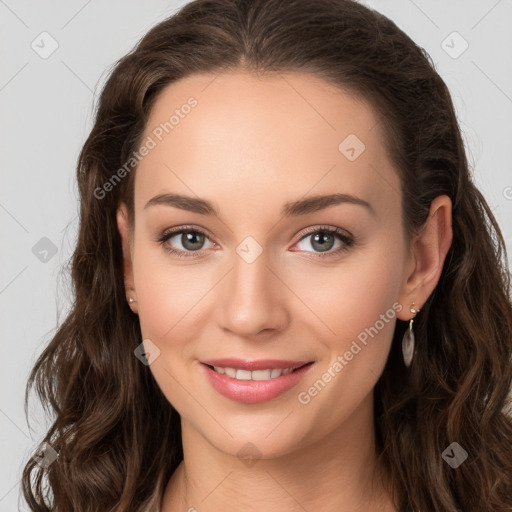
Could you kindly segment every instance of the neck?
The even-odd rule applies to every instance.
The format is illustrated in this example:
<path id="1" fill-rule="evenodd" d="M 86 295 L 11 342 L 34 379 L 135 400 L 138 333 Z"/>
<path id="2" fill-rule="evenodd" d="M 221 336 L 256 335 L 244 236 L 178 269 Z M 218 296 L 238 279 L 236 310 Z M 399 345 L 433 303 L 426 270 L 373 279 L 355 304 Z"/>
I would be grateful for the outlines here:
<path id="1" fill-rule="evenodd" d="M 338 429 L 320 440 L 309 443 L 305 439 L 298 450 L 273 458 L 242 459 L 235 454 L 227 454 L 215 448 L 196 430 L 182 419 L 182 437 L 184 452 L 184 459 L 169 482 L 162 500 L 161 512 L 193 511 L 210 512 L 221 510 L 225 512 L 251 511 L 314 510 L 345 512 L 361 512 L 369 510 L 383 512 L 397 512 L 386 489 L 386 474 L 376 463 L 375 434 L 373 418 L 373 394 L 369 394 L 360 408 Z"/>

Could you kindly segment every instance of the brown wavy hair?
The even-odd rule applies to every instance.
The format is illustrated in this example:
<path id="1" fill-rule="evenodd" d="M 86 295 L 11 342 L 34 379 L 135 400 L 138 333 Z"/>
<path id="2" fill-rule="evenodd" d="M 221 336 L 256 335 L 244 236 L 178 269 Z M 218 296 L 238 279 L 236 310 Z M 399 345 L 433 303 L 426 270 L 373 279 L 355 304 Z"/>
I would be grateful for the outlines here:
<path id="1" fill-rule="evenodd" d="M 25 398 L 25 415 L 30 389 L 34 384 L 39 398 L 55 418 L 44 439 L 59 455 L 46 469 L 29 458 L 22 476 L 22 491 L 31 511 L 82 512 L 142 512 L 158 506 L 165 486 L 183 457 L 179 415 L 162 393 L 147 366 L 141 364 L 132 351 L 142 342 L 139 320 L 126 303 L 121 244 L 115 213 L 121 201 L 128 203 L 132 226 L 134 169 L 102 198 L 97 193 L 138 147 L 154 100 L 165 86 L 194 73 L 245 70 L 257 74 L 297 71 L 319 77 L 367 100 L 379 115 L 388 151 L 401 179 L 403 222 L 408 242 L 425 224 L 433 198 L 445 194 L 451 198 L 453 239 L 438 284 L 415 320 L 416 356 L 409 370 L 403 365 L 399 343 L 408 323 L 397 320 L 390 355 L 374 392 L 378 456 L 390 473 L 394 500 L 400 512 L 512 512 L 512 421 L 509 410 L 512 379 L 512 313 L 510 279 L 503 236 L 487 203 L 473 183 L 452 100 L 430 57 L 388 18 L 352 0 L 194 0 L 150 30 L 128 54 L 115 63 L 99 98 L 93 127 L 78 157 L 77 175 L 80 197 L 79 233 L 71 264 L 74 301 L 70 312 L 36 362 L 28 380 Z M 442 452 L 454 441 L 468 452 L 467 460 L 454 470 L 442 459 Z"/>

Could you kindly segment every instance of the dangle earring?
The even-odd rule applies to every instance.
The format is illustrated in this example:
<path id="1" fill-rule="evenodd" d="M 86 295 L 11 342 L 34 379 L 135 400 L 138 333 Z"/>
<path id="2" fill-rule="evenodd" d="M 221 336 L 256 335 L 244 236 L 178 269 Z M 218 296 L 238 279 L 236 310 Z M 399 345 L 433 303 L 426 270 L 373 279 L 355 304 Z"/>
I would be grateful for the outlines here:
<path id="1" fill-rule="evenodd" d="M 414 355 L 415 339 L 413 330 L 412 326 L 414 317 L 410 319 L 409 326 L 404 335 L 402 341 L 402 350 L 405 367 L 409 367 L 410 366 Z M 415 303 L 413 302 L 409 311 L 414 314 L 418 313 L 420 310 L 413 307 Z"/>

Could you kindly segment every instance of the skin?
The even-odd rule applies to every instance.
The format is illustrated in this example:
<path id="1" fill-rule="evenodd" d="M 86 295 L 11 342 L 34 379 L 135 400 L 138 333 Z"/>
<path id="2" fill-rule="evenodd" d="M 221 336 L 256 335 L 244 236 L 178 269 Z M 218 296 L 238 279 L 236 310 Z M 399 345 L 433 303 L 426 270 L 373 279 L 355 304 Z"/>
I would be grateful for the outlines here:
<path id="1" fill-rule="evenodd" d="M 199 103 L 139 164 L 135 179 L 135 228 L 131 233 L 125 203 L 118 208 L 117 219 L 123 245 L 126 294 L 136 300 L 130 306 L 139 316 L 143 339 L 150 339 L 161 352 L 149 367 L 163 393 L 181 416 L 184 460 L 168 483 L 161 505 L 162 512 L 195 510 L 205 511 L 396 511 L 385 485 L 387 476 L 376 467 L 373 390 L 385 366 L 396 321 L 412 319 L 411 303 L 420 309 L 436 286 L 452 239 L 450 198 L 442 195 L 434 200 L 423 231 L 407 244 L 401 218 L 401 191 L 398 175 L 386 152 L 377 115 L 368 103 L 311 75 L 296 73 L 257 77 L 241 70 L 219 75 L 195 74 L 165 87 L 154 104 L 145 132 L 145 137 L 193 95 Z M 199 370 L 199 360 L 224 357 L 316 361 L 308 376 L 293 389 L 271 401 L 245 405 L 221 396 Z M 396 303 L 402 308 L 307 405 L 299 402 L 298 395 L 317 381 L 360 334 Z M 207 232 L 199 258 L 180 258 L 167 252 L 157 240 L 164 230 L 190 224 Z M 285 202 L 337 192 L 354 195 L 370 203 L 374 213 L 360 205 L 345 203 L 294 217 L 279 217 Z M 220 214 L 217 218 L 161 204 L 143 208 L 152 197 L 165 193 L 176 193 L 211 200 Z M 323 246 L 333 255 L 327 258 L 304 228 L 325 225 L 347 230 L 356 242 L 338 255 L 336 249 L 345 244 L 336 237 Z M 365 143 L 365 151 L 352 162 L 337 147 L 351 133 Z M 251 264 L 237 254 L 236 248 L 248 235 L 255 239 L 263 251 Z M 254 444 L 260 457 L 250 466 L 236 454 L 248 443 Z M 179 234 L 166 241 L 167 246 L 193 253 Z"/>

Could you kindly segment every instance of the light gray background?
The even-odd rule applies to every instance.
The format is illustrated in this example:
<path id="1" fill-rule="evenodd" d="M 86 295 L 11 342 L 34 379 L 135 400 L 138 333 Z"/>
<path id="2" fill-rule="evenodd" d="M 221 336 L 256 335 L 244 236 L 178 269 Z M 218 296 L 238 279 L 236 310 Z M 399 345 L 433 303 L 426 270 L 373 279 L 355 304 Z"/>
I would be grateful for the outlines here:
<path id="1" fill-rule="evenodd" d="M 92 125 L 93 100 L 103 84 L 108 68 L 131 48 L 150 27 L 173 12 L 186 2 L 157 0 L 146 1 L 96 0 L 82 1 L 0 0 L 1 65 L 0 70 L 1 133 L 0 142 L 1 174 L 0 204 L 1 248 L 0 298 L 1 325 L 0 392 L 0 512 L 18 510 L 19 481 L 23 464 L 39 443 L 47 425 L 41 408 L 34 399 L 30 401 L 32 431 L 27 427 L 23 407 L 24 390 L 29 370 L 69 308 L 69 280 L 59 278 L 59 271 L 71 255 L 76 232 L 77 204 L 74 181 L 75 166 L 78 153 Z M 421 46 L 429 52 L 453 95 L 477 183 L 497 217 L 507 241 L 508 250 L 512 253 L 512 59 L 511 0 L 372 0 L 365 3 L 390 17 Z M 30 47 L 33 41 L 42 47 L 40 34 L 46 31 L 58 42 L 58 49 L 45 60 Z M 58 250 L 53 257 L 32 249 L 46 236 Z M 453 58 L 463 47 L 464 42 L 455 31 L 470 45 L 458 58 Z M 50 41 L 45 39 L 45 49 L 50 48 Z M 28 510 L 24 502 L 19 510 Z"/>

